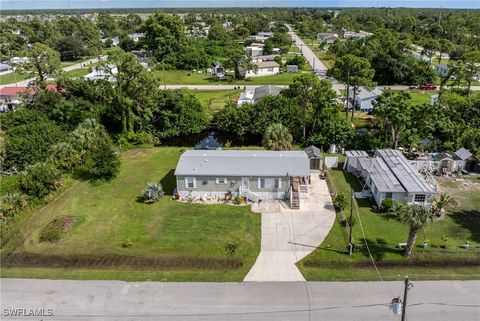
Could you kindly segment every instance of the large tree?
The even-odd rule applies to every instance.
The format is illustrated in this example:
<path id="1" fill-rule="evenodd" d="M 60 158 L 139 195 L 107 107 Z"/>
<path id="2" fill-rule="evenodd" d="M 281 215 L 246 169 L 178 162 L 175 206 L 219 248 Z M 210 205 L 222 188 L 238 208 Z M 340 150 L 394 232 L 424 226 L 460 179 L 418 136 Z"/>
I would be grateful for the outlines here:
<path id="1" fill-rule="evenodd" d="M 31 46 L 27 52 L 27 56 L 29 60 L 27 67 L 31 71 L 32 75 L 36 77 L 36 86 L 41 87 L 46 87 L 46 82 L 49 77 L 55 77 L 60 74 L 61 70 L 60 54 L 46 45 L 41 43 L 36 43 Z"/>
<path id="2" fill-rule="evenodd" d="M 292 84 L 288 86 L 291 94 L 295 97 L 298 103 L 299 109 L 301 114 L 302 126 L 302 133 L 303 141 L 307 140 L 306 139 L 307 118 L 309 110 L 311 107 L 313 99 L 312 94 L 313 93 L 312 89 L 319 85 L 319 79 L 315 75 L 311 74 L 303 74 L 303 75 L 295 77 Z"/>
<path id="3" fill-rule="evenodd" d="M 269 126 L 265 132 L 263 139 L 263 144 L 266 149 L 271 150 L 290 150 L 293 145 L 293 139 L 287 127 L 284 126 L 280 123 L 276 123 Z"/>

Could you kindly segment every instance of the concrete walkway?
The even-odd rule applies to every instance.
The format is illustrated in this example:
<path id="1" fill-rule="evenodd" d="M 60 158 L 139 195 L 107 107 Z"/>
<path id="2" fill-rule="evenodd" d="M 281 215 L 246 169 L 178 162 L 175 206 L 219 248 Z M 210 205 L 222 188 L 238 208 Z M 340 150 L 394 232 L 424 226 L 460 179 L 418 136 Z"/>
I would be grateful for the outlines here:
<path id="1" fill-rule="evenodd" d="M 254 265 L 243 281 L 306 281 L 295 264 L 310 253 L 322 243 L 333 225 L 335 218 L 335 213 L 325 180 L 320 180 L 318 172 L 312 172 L 312 181 L 309 187 L 309 198 L 301 201 L 300 210 L 293 210 L 278 205 L 279 201 L 272 201 L 278 206 L 270 206 L 271 211 L 267 209 L 262 213 L 261 240 L 261 251 Z"/>

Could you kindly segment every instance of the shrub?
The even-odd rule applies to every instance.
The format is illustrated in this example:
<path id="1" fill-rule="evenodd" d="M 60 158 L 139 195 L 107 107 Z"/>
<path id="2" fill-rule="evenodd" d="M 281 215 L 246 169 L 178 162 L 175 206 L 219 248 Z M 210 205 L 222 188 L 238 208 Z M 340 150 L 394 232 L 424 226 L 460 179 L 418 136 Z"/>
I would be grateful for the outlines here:
<path id="1" fill-rule="evenodd" d="M 129 239 L 128 238 L 124 240 L 121 245 L 124 248 L 128 248 L 133 246 L 133 242 Z"/>
<path id="2" fill-rule="evenodd" d="M 16 214 L 26 207 L 27 203 L 25 196 L 19 193 L 11 193 L 5 195 L 1 200 L 0 213 L 0 217 L 2 220 L 6 220 L 14 218 L 15 214 Z"/>
<path id="3" fill-rule="evenodd" d="M 118 144 L 123 147 L 134 146 L 149 144 L 151 144 L 155 142 L 155 138 L 150 134 L 145 132 L 137 133 L 132 132 L 128 132 L 125 134 L 121 134 L 118 138 Z"/>
<path id="4" fill-rule="evenodd" d="M 61 185 L 60 180 L 60 173 L 53 165 L 46 163 L 37 163 L 37 164 L 28 168 L 26 173 L 23 173 L 19 181 L 19 186 L 20 190 L 26 194 L 40 199 L 44 197 L 50 193 L 55 190 Z"/>
<path id="5" fill-rule="evenodd" d="M 143 198 L 145 203 L 153 203 L 157 201 L 164 193 L 163 187 L 161 183 L 148 183 L 146 188 L 143 193 Z"/>
<path id="6" fill-rule="evenodd" d="M 346 208 L 348 204 L 348 200 L 346 195 L 342 193 L 339 193 L 339 194 L 335 196 L 333 203 L 336 209 L 342 211 Z"/>
<path id="7" fill-rule="evenodd" d="M 238 205 L 246 202 L 246 201 L 245 197 L 243 197 L 239 196 L 241 197 L 236 197 L 233 202 Z"/>
<path id="8" fill-rule="evenodd" d="M 388 212 L 392 210 L 394 204 L 392 199 L 388 198 L 389 199 L 384 199 L 381 204 L 381 208 L 383 212 Z"/>
<path id="9" fill-rule="evenodd" d="M 113 145 L 110 138 L 105 134 L 96 140 L 90 155 L 84 164 L 77 169 L 76 173 L 83 178 L 96 180 L 101 179 L 109 180 L 115 177 L 118 173 L 120 165 L 120 157 L 119 152 Z"/>
<path id="10" fill-rule="evenodd" d="M 234 239 L 229 241 L 225 243 L 224 249 L 225 249 L 227 255 L 231 257 L 232 255 L 233 257 L 240 246 L 241 243 L 239 239 L 237 238 Z"/>
<path id="11" fill-rule="evenodd" d="M 73 226 L 76 221 L 76 218 L 71 216 L 61 216 L 63 217 L 58 217 L 54 219 L 46 226 L 42 230 L 39 237 L 40 241 L 49 242 L 56 242 L 60 240 L 64 236 L 65 232 Z"/>
<path id="12" fill-rule="evenodd" d="M 276 123 L 269 126 L 264 133 L 263 142 L 262 142 L 265 148 L 271 150 L 288 150 L 292 148 L 293 144 L 293 138 L 290 133 L 288 128 L 280 123 Z"/>

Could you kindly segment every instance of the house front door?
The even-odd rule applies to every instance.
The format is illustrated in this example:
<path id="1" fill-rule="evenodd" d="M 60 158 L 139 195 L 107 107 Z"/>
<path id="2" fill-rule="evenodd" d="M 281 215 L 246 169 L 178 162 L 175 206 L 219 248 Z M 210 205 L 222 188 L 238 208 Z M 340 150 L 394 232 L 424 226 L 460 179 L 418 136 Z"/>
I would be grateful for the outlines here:
<path id="1" fill-rule="evenodd" d="M 242 177 L 242 189 L 245 190 L 249 190 L 249 177 Z"/>

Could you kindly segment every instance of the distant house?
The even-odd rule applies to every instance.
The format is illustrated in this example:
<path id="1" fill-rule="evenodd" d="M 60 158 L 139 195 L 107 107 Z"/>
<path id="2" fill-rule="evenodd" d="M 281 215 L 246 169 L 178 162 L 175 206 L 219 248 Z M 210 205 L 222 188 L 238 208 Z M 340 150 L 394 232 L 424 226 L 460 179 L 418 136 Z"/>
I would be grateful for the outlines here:
<path id="1" fill-rule="evenodd" d="M 137 42 L 141 39 L 145 37 L 145 34 L 143 33 L 131 33 L 133 34 L 129 34 L 128 37 L 135 42 Z"/>
<path id="2" fill-rule="evenodd" d="M 273 55 L 266 55 L 252 56 L 252 61 L 255 62 L 270 61 L 274 61 L 276 56 L 276 55 L 271 54 Z"/>
<path id="3" fill-rule="evenodd" d="M 215 61 L 211 64 L 213 65 L 206 71 L 209 73 L 219 78 L 224 78 L 226 74 L 223 66 L 219 61 Z"/>
<path id="4" fill-rule="evenodd" d="M 338 34 L 334 33 L 317 33 L 317 40 L 322 42 L 326 44 L 331 44 L 338 39 Z"/>
<path id="5" fill-rule="evenodd" d="M 365 87 L 360 87 L 355 96 L 354 106 L 359 109 L 363 111 L 369 111 L 373 110 L 374 106 L 373 107 L 374 103 L 378 96 L 382 95 L 382 90 L 378 89 L 376 89 L 370 90 Z M 353 102 L 353 90 L 350 90 L 349 95 L 349 100 Z"/>
<path id="6" fill-rule="evenodd" d="M 27 63 L 30 61 L 28 57 L 14 57 L 10 59 L 10 63 L 12 64 L 19 65 Z"/>
<path id="7" fill-rule="evenodd" d="M 120 41 L 118 37 L 113 37 L 111 38 L 102 38 L 101 41 L 103 44 L 107 43 L 107 41 L 111 40 L 111 43 L 113 47 L 117 47 L 119 45 Z"/>
<path id="8" fill-rule="evenodd" d="M 321 153 L 320 149 L 313 145 L 311 145 L 304 149 L 304 151 L 309 159 L 310 165 L 310 169 L 313 170 L 319 170 L 323 169 L 324 159 Z"/>
<path id="9" fill-rule="evenodd" d="M 239 106 L 245 103 L 255 103 L 259 101 L 267 96 L 275 96 L 279 94 L 282 89 L 281 87 L 278 87 L 270 85 L 266 85 L 264 86 L 257 87 L 252 91 L 246 91 L 240 95 L 240 97 L 237 102 L 238 107 Z"/>
<path id="10" fill-rule="evenodd" d="M 346 39 L 356 40 L 364 38 L 373 34 L 365 32 L 348 32 L 348 31 L 343 33 L 343 37 Z"/>
<path id="11" fill-rule="evenodd" d="M 181 155 L 175 171 L 177 192 L 180 199 L 197 198 L 225 199 L 229 194 L 233 197 L 241 196 L 253 201 L 265 199 L 282 199 L 290 196 L 290 191 L 300 186 L 293 186 L 293 182 L 300 182 L 300 185 L 308 185 L 310 181 L 309 161 L 306 154 L 302 151 L 220 150 L 187 150 Z"/>
<path id="12" fill-rule="evenodd" d="M 280 66 L 277 62 L 273 61 L 263 61 L 261 62 L 256 62 L 255 65 L 257 66 L 257 70 L 249 70 L 246 72 L 245 77 L 250 77 L 265 76 L 278 74 L 280 70 Z"/>
<path id="13" fill-rule="evenodd" d="M 480 166 L 478 158 L 469 151 L 469 150 L 462 147 L 454 153 L 454 159 L 458 161 L 462 162 L 463 165 L 462 168 L 469 172 L 480 172 Z"/>
<path id="14" fill-rule="evenodd" d="M 296 65 L 286 65 L 286 71 L 289 72 L 298 72 L 299 70 L 298 66 Z"/>
<path id="15" fill-rule="evenodd" d="M 255 57 L 263 55 L 263 47 L 253 46 L 248 46 L 244 49 L 246 53 L 252 55 L 250 56 Z"/>
<path id="16" fill-rule="evenodd" d="M 24 97 L 28 100 L 32 98 L 36 93 L 35 89 L 30 87 L 20 86 L 15 87 L 13 86 L 7 86 L 0 89 L 0 112 L 14 111 L 22 102 Z M 47 90 L 64 93 L 66 89 L 58 89 L 56 84 L 48 84 L 46 88 Z"/>
<path id="17" fill-rule="evenodd" d="M 195 147 L 196 150 L 221 150 L 223 146 L 218 140 L 217 137 L 214 132 L 210 132 L 208 136 L 200 141 Z"/>
<path id="18" fill-rule="evenodd" d="M 95 67 L 94 68 L 91 73 L 86 74 L 83 79 L 94 81 L 99 80 L 106 80 L 110 82 L 114 82 L 115 81 L 115 77 L 114 77 L 118 72 L 118 71 L 117 67 L 111 65 L 107 68 L 99 66 Z"/>
<path id="19" fill-rule="evenodd" d="M 354 174 L 361 180 L 364 187 L 363 191 L 355 195 L 361 197 L 371 197 L 375 200 L 376 204 L 380 207 L 385 199 L 390 199 L 398 201 L 404 201 L 410 204 L 417 204 L 425 206 L 431 206 L 432 197 L 436 194 L 436 190 L 435 185 L 429 183 L 415 168 L 405 157 L 399 150 L 387 149 L 380 149 L 375 152 L 374 157 L 365 156 L 366 152 L 346 151 L 347 158 L 344 167 L 345 170 Z"/>
<path id="20" fill-rule="evenodd" d="M 435 67 L 435 71 L 438 75 L 442 77 L 446 77 L 448 75 L 449 71 L 448 65 L 446 64 L 436 64 Z"/>
<path id="21" fill-rule="evenodd" d="M 145 58 L 152 57 L 153 55 L 153 51 L 147 50 L 133 50 L 129 52 L 133 53 L 137 58 Z"/>
<path id="22" fill-rule="evenodd" d="M 251 36 L 251 39 L 254 39 L 256 41 L 263 42 L 268 39 L 272 37 L 273 36 L 273 32 L 259 32 L 257 35 Z"/>
<path id="23" fill-rule="evenodd" d="M 430 61 L 429 57 L 427 57 L 427 56 L 416 51 L 412 51 L 412 55 L 416 60 L 428 62 Z"/>
<path id="24" fill-rule="evenodd" d="M 10 71 L 10 66 L 8 64 L 2 63 L 0 61 L 0 73 L 6 73 Z"/>

